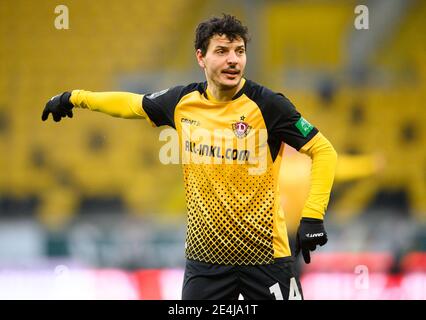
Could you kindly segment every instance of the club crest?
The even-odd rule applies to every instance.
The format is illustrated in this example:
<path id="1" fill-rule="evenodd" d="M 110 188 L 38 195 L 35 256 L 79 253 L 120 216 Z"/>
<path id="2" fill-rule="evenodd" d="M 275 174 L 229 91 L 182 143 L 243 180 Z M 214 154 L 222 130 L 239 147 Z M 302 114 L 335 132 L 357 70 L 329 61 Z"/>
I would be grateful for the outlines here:
<path id="1" fill-rule="evenodd" d="M 247 124 L 249 123 L 244 122 L 245 117 L 243 116 L 241 116 L 239 121 L 232 124 L 232 128 L 234 133 L 237 137 L 238 138 L 245 138 L 249 133 L 252 128 L 252 127 Z"/>

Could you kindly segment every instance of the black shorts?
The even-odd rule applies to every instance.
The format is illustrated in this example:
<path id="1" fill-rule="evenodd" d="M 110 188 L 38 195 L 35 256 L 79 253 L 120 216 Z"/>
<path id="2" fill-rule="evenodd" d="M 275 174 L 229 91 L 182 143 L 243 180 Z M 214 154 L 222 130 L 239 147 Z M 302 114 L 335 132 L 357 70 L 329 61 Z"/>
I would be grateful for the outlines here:
<path id="1" fill-rule="evenodd" d="M 275 263 L 266 265 L 246 266 L 231 266 L 211 264 L 187 259 L 186 264 L 183 284 L 182 295 L 182 300 L 236 300 L 241 297 L 245 300 L 298 300 L 303 299 L 303 295 L 298 275 L 296 274 L 293 257 L 280 258 L 275 259 Z"/>

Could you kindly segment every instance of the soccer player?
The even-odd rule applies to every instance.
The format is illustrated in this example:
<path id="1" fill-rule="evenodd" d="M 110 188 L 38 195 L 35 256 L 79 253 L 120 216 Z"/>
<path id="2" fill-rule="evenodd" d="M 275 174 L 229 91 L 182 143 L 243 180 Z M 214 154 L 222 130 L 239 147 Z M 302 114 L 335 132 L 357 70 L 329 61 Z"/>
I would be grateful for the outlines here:
<path id="1" fill-rule="evenodd" d="M 230 15 L 224 15 L 200 23 L 196 29 L 195 42 L 196 58 L 206 77 L 206 82 L 176 86 L 159 92 L 143 95 L 124 92 L 95 92 L 75 90 L 57 95 L 47 102 L 42 115 L 43 122 L 51 113 L 55 122 L 73 116 L 72 109 L 77 108 L 99 111 L 117 117 L 146 119 L 154 126 L 166 125 L 176 129 L 179 139 L 188 212 L 188 221 L 185 247 L 186 263 L 181 299 L 237 299 L 240 294 L 246 299 L 303 299 L 303 294 L 298 275 L 295 270 L 295 259 L 300 251 L 306 263 L 310 263 L 310 252 L 328 242 L 323 221 L 333 183 L 337 154 L 328 140 L 296 110 L 295 106 L 283 94 L 274 92 L 244 77 L 248 32 L 238 19 Z M 284 214 L 279 203 L 278 176 L 285 143 L 312 158 L 310 194 L 303 209 L 297 236 L 295 255 L 291 252 L 287 234 Z"/>

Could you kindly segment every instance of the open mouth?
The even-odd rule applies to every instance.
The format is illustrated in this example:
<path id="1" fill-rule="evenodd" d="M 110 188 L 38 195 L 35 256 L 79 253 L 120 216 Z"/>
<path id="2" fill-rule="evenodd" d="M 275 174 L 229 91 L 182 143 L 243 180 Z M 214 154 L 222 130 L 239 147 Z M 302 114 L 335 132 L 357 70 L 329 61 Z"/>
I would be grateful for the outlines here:
<path id="1" fill-rule="evenodd" d="M 237 75 L 241 72 L 238 70 L 232 70 L 226 69 L 228 70 L 223 70 L 222 73 L 233 76 L 233 75 Z"/>
<path id="2" fill-rule="evenodd" d="M 235 80 L 240 73 L 240 71 L 238 70 L 231 70 L 227 69 L 229 70 L 223 70 L 222 72 L 226 77 L 227 78 L 230 80 Z"/>

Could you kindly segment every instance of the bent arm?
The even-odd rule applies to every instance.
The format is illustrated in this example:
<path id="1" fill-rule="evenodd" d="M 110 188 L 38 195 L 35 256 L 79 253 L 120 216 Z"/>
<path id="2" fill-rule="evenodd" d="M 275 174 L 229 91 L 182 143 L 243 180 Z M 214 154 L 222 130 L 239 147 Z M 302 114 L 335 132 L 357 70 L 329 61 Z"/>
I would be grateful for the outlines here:
<path id="1" fill-rule="evenodd" d="M 310 218 L 323 219 L 327 208 L 334 179 L 337 161 L 337 153 L 329 141 L 319 132 L 319 133 L 300 149 L 300 152 L 306 154 L 311 157 L 312 161 L 311 178 L 311 185 L 309 195 L 302 212 L 302 217 Z"/>
<path id="2" fill-rule="evenodd" d="M 87 109 L 104 113 L 117 117 L 131 119 L 150 119 L 142 107 L 142 103 L 143 95 L 125 92 L 94 92 L 82 90 L 73 90 L 69 101 L 76 107 Z"/>

